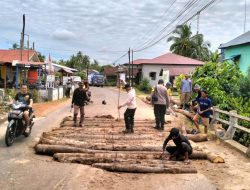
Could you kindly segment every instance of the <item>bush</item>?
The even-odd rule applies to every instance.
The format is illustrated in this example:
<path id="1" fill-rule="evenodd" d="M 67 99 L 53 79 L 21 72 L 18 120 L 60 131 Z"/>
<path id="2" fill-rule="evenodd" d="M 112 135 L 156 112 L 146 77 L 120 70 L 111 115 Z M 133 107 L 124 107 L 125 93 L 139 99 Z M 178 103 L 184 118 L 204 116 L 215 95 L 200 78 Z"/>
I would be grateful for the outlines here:
<path id="1" fill-rule="evenodd" d="M 227 111 L 236 110 L 238 114 L 243 116 L 250 117 L 250 72 L 250 68 L 246 76 L 243 76 L 237 65 L 226 62 L 220 63 L 208 62 L 202 67 L 197 67 L 195 71 L 192 76 L 193 84 L 198 84 L 207 91 L 214 105 L 218 106 L 220 110 L 221 109 Z M 237 129 L 233 139 L 246 146 L 249 146 L 250 142 L 250 134 L 248 134 Z M 250 128 L 250 123 L 239 119 L 239 125 Z M 228 119 L 224 114 L 220 117 L 223 119 Z"/>
<path id="2" fill-rule="evenodd" d="M 139 90 L 144 92 L 147 93 L 151 92 L 152 89 L 148 79 L 146 78 L 144 78 L 140 83 L 138 86 L 138 88 Z"/>

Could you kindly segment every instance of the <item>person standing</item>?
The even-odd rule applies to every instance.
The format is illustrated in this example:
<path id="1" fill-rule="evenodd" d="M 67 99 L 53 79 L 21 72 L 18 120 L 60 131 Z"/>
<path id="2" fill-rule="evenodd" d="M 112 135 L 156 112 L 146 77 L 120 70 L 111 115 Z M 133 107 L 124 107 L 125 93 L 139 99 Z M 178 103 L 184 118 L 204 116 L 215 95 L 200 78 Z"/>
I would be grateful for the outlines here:
<path id="1" fill-rule="evenodd" d="M 189 108 L 188 104 L 191 96 L 192 90 L 192 83 L 190 79 L 189 80 L 189 75 L 186 74 L 184 79 L 181 82 L 181 105 L 183 109 L 187 109 Z"/>
<path id="2" fill-rule="evenodd" d="M 69 98 L 70 98 L 70 95 L 72 86 L 72 82 L 69 78 L 68 81 L 66 84 L 66 97 Z"/>
<path id="3" fill-rule="evenodd" d="M 86 91 L 83 87 L 83 83 L 81 82 L 78 83 L 79 87 L 75 89 L 73 95 L 72 99 L 72 103 L 71 107 L 73 108 L 74 106 L 74 113 L 73 117 L 74 125 L 76 128 L 77 120 L 77 116 L 80 109 L 80 118 L 79 127 L 81 127 L 83 126 L 84 116 L 85 115 L 84 110 L 84 102 L 89 99 L 89 98 Z"/>
<path id="4" fill-rule="evenodd" d="M 154 91 L 151 96 L 152 103 L 154 107 L 154 111 L 156 126 L 153 128 L 160 130 L 164 130 L 165 116 L 166 110 L 169 106 L 170 102 L 169 97 L 167 92 L 167 88 L 164 85 L 164 81 L 161 79 L 160 79 L 154 89 Z M 156 99 L 154 101 L 154 97 L 155 95 Z"/>
<path id="5" fill-rule="evenodd" d="M 200 131 L 199 124 L 199 120 L 201 117 L 202 123 L 203 123 L 205 127 L 204 132 L 207 133 L 209 125 L 209 119 L 211 114 L 212 106 L 212 102 L 210 98 L 208 98 L 208 93 L 204 90 L 201 91 L 201 96 L 198 100 L 198 109 L 197 113 L 193 118 L 194 123 L 199 133 Z"/>
<path id="6" fill-rule="evenodd" d="M 125 112 L 124 113 L 125 127 L 126 127 L 125 131 L 122 132 L 127 133 L 133 133 L 134 131 L 134 117 L 136 109 L 136 95 L 135 91 L 129 84 L 125 84 L 125 86 L 124 87 L 128 94 L 127 95 L 127 99 L 125 103 L 121 105 L 118 106 L 118 110 L 119 109 L 123 107 L 127 106 L 127 108 Z"/>

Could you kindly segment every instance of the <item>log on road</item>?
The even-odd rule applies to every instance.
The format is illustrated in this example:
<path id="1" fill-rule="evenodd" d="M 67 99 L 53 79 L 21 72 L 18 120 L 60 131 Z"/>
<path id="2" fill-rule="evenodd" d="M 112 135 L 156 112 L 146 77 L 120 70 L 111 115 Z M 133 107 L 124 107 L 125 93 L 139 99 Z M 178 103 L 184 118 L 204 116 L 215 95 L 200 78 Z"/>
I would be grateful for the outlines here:
<path id="1" fill-rule="evenodd" d="M 149 166 L 143 166 L 139 164 L 135 164 L 117 163 L 96 163 L 91 166 L 115 172 L 122 172 L 141 173 L 170 173 L 174 174 L 189 173 L 197 173 L 197 171 L 196 169 L 191 167 L 187 168 L 178 167 L 178 168 L 165 167 Z"/>
<path id="2" fill-rule="evenodd" d="M 208 141 L 208 135 L 206 134 L 187 134 L 188 139 L 194 141 L 195 142 L 199 142 Z"/>

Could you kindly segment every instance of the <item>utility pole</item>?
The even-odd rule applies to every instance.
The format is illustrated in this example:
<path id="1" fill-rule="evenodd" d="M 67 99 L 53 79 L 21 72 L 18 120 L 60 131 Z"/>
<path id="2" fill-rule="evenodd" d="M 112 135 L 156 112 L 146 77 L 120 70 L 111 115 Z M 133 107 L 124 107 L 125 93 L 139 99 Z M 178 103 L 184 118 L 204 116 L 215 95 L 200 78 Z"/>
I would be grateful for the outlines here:
<path id="1" fill-rule="evenodd" d="M 133 49 L 132 52 L 132 77 L 131 86 L 133 87 L 134 76 L 133 65 Z"/>
<path id="2" fill-rule="evenodd" d="M 131 76 L 130 63 L 130 49 L 129 47 L 128 55 L 129 61 L 128 65 L 130 66 L 128 68 L 129 72 L 129 84 L 131 84 Z"/>
<path id="3" fill-rule="evenodd" d="M 200 16 L 200 12 L 197 12 L 197 36 L 199 32 L 199 22 Z"/>
<path id="4" fill-rule="evenodd" d="M 20 49 L 21 58 L 20 58 L 22 62 L 22 53 L 24 46 L 24 40 L 25 26 L 25 14 L 23 14 L 23 26 L 21 34 Z"/>
<path id="5" fill-rule="evenodd" d="M 246 24 L 246 14 L 247 4 L 246 0 L 245 1 L 245 9 L 244 22 L 244 32 L 245 34 Z"/>
<path id="6" fill-rule="evenodd" d="M 35 43 L 33 41 L 32 49 L 35 50 Z"/>

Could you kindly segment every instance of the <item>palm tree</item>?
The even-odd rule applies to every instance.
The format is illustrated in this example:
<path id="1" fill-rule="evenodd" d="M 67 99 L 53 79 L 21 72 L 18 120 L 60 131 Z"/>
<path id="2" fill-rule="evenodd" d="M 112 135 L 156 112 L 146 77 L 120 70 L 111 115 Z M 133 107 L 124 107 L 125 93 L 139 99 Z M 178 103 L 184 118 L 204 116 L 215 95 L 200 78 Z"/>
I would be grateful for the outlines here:
<path id="1" fill-rule="evenodd" d="M 173 41 L 173 43 L 170 47 L 170 51 L 179 55 L 187 56 L 188 57 L 192 57 L 192 53 L 195 47 L 195 43 L 192 38 L 192 35 L 191 26 L 185 25 L 180 25 L 176 27 L 176 28 L 173 32 L 174 35 L 169 37 L 167 40 L 168 42 Z"/>
<path id="2" fill-rule="evenodd" d="M 193 36 L 192 35 L 191 26 L 189 25 L 180 25 L 176 27 L 176 28 L 173 32 L 174 35 L 169 37 L 167 40 L 169 43 L 169 41 L 173 41 L 173 43 L 170 47 L 170 51 L 179 55 L 182 55 L 188 57 L 205 61 L 209 60 L 210 55 L 211 53 L 209 49 L 211 45 L 210 42 L 204 40 L 203 34 L 197 34 Z"/>
<path id="3" fill-rule="evenodd" d="M 211 51 L 208 49 L 211 47 L 211 43 L 208 41 L 204 41 L 204 37 L 203 34 L 197 34 L 193 36 L 192 39 L 195 43 L 196 44 L 195 49 L 195 51 L 193 51 L 193 57 L 200 60 L 204 61 L 208 61 L 210 59 Z"/>

